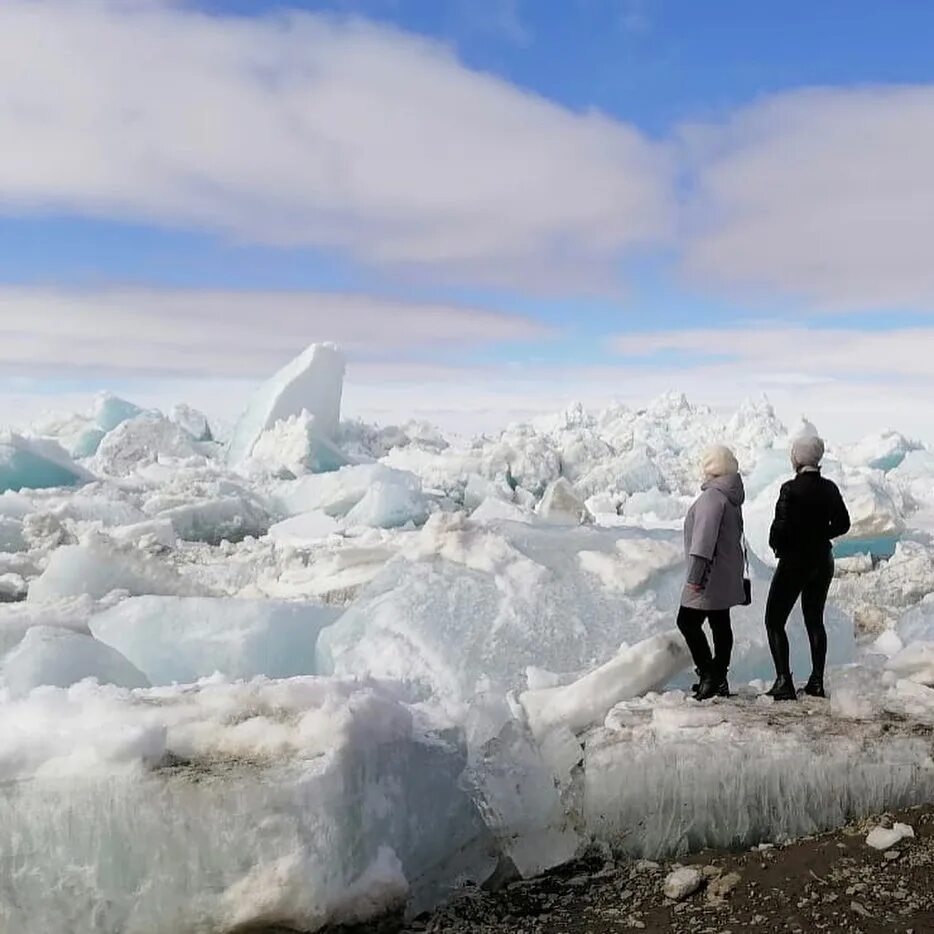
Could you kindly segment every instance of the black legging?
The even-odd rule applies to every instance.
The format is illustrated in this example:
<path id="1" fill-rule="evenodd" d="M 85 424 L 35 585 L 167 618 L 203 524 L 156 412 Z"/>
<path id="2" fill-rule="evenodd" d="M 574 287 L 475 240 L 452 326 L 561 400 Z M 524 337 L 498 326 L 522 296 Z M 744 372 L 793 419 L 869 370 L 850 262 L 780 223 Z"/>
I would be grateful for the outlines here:
<path id="1" fill-rule="evenodd" d="M 730 609 L 711 611 L 707 611 L 681 606 L 677 618 L 677 626 L 684 636 L 696 668 L 702 674 L 711 671 L 719 677 L 725 677 L 729 667 L 733 643 L 730 614 Z M 702 627 L 706 619 L 709 623 L 713 637 L 714 651 L 713 655 Z"/>
<path id="2" fill-rule="evenodd" d="M 823 679 L 826 658 L 827 638 L 823 620 L 825 606 L 834 571 L 834 559 L 830 556 L 810 562 L 781 560 L 771 582 L 766 609 L 766 627 L 773 661 L 778 675 L 790 675 L 789 644 L 785 629 L 790 614 L 799 596 L 812 654 L 812 675 Z"/>

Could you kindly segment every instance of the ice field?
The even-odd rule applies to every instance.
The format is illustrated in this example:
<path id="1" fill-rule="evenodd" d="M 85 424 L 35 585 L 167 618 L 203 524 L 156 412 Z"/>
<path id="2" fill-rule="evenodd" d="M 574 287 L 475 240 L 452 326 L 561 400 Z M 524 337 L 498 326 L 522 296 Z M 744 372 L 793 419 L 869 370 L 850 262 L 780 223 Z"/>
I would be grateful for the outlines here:
<path id="1" fill-rule="evenodd" d="M 0 930 L 144 934 L 235 931 L 269 923 L 307 932 L 400 906 L 426 907 L 466 881 L 482 882 L 506 858 L 524 875 L 559 864 L 595 841 L 633 855 L 660 856 L 706 845 L 743 846 L 834 826 L 853 814 L 929 800 L 934 792 L 934 452 L 894 431 L 849 445 L 830 444 L 824 472 L 840 485 L 854 522 L 839 554 L 828 612 L 830 700 L 779 706 L 758 695 L 772 671 L 762 619 L 773 559 L 766 542 L 779 485 L 789 477 L 788 443 L 802 426 L 781 424 L 766 401 L 747 403 L 728 417 L 672 394 L 637 411 L 619 405 L 594 414 L 578 408 L 470 441 L 447 439 L 427 424 L 380 428 L 340 419 L 344 359 L 336 346 L 315 344 L 259 388 L 229 437 L 187 405 L 163 415 L 105 395 L 86 413 L 49 417 L 26 432 L 0 434 Z M 685 693 L 694 673 L 674 621 L 684 575 L 680 523 L 699 487 L 697 456 L 713 441 L 733 446 L 745 477 L 754 602 L 734 612 L 733 697 L 699 705 Z M 800 681 L 810 672 L 806 640 L 798 611 L 791 621 L 792 667 Z"/>

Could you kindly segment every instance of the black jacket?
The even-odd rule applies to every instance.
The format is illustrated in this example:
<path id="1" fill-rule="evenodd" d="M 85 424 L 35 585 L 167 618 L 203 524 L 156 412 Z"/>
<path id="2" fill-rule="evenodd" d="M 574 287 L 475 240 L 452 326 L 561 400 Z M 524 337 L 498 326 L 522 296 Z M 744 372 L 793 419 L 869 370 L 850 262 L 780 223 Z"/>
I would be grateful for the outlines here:
<path id="1" fill-rule="evenodd" d="M 846 533 L 850 528 L 850 517 L 838 488 L 832 481 L 821 476 L 819 472 L 802 472 L 782 486 L 770 532 L 769 544 L 779 559 L 812 561 L 830 555 L 831 540 Z"/>

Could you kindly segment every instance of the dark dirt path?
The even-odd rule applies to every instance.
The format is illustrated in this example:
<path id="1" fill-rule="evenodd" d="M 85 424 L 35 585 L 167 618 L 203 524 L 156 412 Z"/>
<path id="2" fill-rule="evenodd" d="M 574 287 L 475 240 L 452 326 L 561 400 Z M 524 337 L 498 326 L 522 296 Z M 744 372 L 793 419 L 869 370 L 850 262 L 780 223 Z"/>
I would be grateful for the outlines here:
<path id="1" fill-rule="evenodd" d="M 354 928 L 352 934 L 609 934 L 640 931 L 653 934 L 729 934 L 742 931 L 793 932 L 847 932 L 851 934 L 920 934 L 934 931 L 934 805 L 883 816 L 882 821 L 898 820 L 913 826 L 917 837 L 902 841 L 886 853 L 871 849 L 865 842 L 867 831 L 881 822 L 877 819 L 859 822 L 834 833 L 800 840 L 785 846 L 732 854 L 700 853 L 684 859 L 682 865 L 700 868 L 705 878 L 700 890 L 678 902 L 664 896 L 664 882 L 677 863 L 618 862 L 600 859 L 583 861 L 536 879 L 511 884 L 498 893 L 471 890 L 441 910 L 405 923 L 390 920 Z"/>

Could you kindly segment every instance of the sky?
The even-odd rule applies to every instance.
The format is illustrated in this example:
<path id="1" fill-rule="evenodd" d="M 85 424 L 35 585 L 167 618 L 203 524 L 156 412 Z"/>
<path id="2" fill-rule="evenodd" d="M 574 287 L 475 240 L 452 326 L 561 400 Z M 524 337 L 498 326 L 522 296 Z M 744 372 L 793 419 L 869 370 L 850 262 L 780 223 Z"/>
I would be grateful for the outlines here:
<path id="1" fill-rule="evenodd" d="M 930 245 L 934 240 L 934 5 L 907 0 L 750 3 L 746 0 L 283 0 L 1 0 L 0 22 L 0 423 L 22 425 L 47 409 L 83 409 L 100 389 L 163 408 L 184 400 L 221 419 L 233 419 L 255 385 L 315 340 L 337 340 L 349 354 L 344 413 L 385 424 L 416 417 L 469 433 L 579 402 L 641 404 L 666 391 L 726 409 L 765 393 L 788 423 L 806 415 L 831 438 L 849 440 L 890 427 L 934 443 L 934 267 Z"/>

